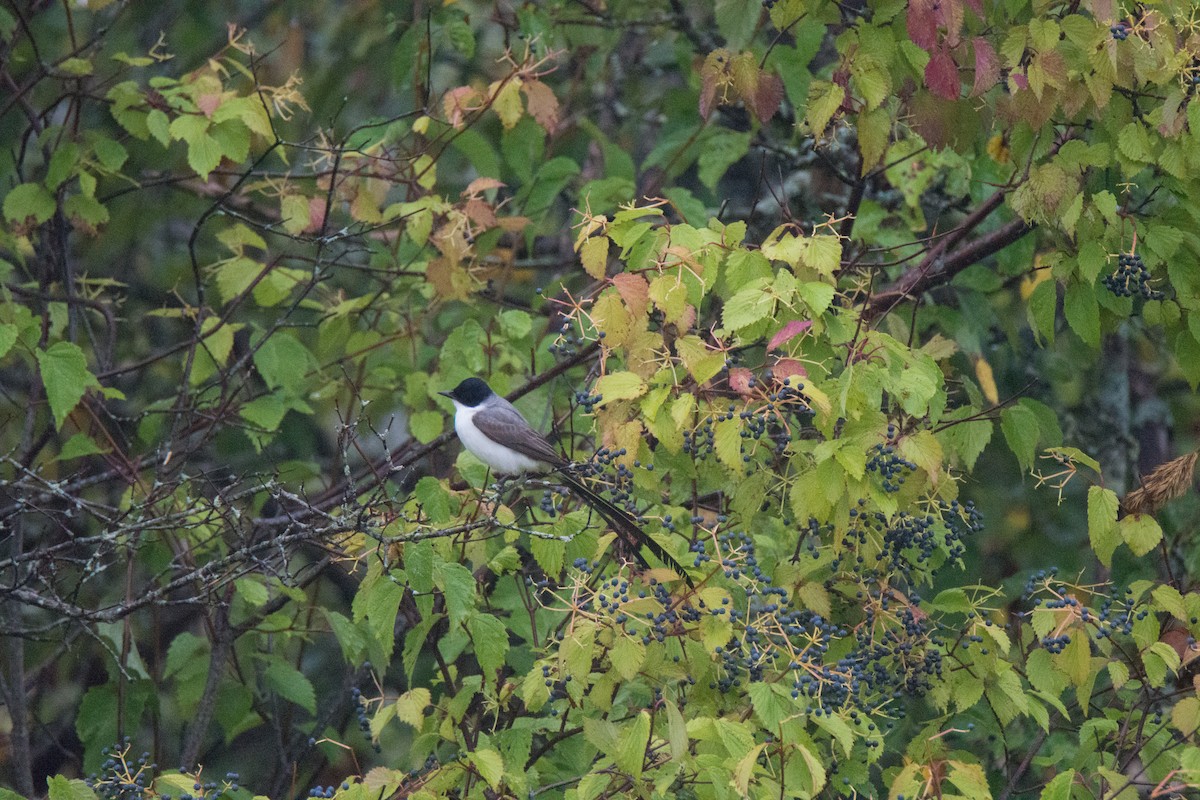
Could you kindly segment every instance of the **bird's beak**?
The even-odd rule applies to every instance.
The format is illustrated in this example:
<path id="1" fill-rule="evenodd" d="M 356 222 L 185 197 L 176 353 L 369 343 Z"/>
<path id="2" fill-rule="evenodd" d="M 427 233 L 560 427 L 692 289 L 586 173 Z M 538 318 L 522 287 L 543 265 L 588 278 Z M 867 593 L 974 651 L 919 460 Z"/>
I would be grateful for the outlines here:
<path id="1" fill-rule="evenodd" d="M 448 398 L 453 399 L 452 393 L 448 391 L 440 391 L 436 393 L 443 396 L 444 396 Z"/>

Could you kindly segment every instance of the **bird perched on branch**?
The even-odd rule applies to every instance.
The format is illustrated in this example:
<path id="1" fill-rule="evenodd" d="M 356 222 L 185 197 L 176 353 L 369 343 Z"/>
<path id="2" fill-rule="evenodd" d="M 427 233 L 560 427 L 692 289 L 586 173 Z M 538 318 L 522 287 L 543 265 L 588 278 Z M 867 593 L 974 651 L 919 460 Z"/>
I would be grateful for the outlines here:
<path id="1" fill-rule="evenodd" d="M 545 437 L 534 429 L 511 403 L 493 392 L 486 382 L 478 378 L 467 378 L 451 391 L 438 393 L 451 399 L 456 409 L 454 421 L 456 433 L 465 448 L 493 470 L 504 475 L 555 472 L 561 482 L 605 520 L 643 568 L 651 568 L 642 552 L 643 548 L 650 550 L 666 566 L 678 573 L 692 586 L 692 581 L 675 558 L 662 546 L 642 530 L 632 516 L 588 487 L 572 473 L 572 465 L 558 453 Z"/>

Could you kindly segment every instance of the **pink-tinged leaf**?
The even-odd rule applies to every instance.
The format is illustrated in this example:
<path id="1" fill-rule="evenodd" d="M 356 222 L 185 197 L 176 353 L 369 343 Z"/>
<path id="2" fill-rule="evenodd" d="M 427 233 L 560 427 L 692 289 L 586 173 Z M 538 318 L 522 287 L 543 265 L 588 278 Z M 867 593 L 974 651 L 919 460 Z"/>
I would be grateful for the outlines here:
<path id="1" fill-rule="evenodd" d="M 1018 90 L 1027 90 L 1029 87 L 1029 82 L 1027 76 L 1023 73 L 1013 73 L 1011 76 L 1011 80 Z"/>
<path id="2" fill-rule="evenodd" d="M 760 123 L 765 123 L 778 111 L 784 94 L 784 87 L 782 79 L 778 76 L 773 74 L 763 74 L 758 84 L 753 110 Z"/>
<path id="3" fill-rule="evenodd" d="M 325 196 L 316 196 L 309 198 L 308 202 L 309 212 L 309 223 L 304 232 L 307 233 L 315 233 L 321 230 L 325 222 L 327 205 L 327 200 Z"/>
<path id="4" fill-rule="evenodd" d="M 550 87 L 536 79 L 527 79 L 522 81 L 521 89 L 526 95 L 528 112 L 547 133 L 552 133 L 557 125 L 559 118 L 559 102 Z"/>
<path id="5" fill-rule="evenodd" d="M 216 109 L 221 105 L 222 95 L 219 93 L 212 93 L 208 94 L 203 94 L 196 98 L 196 105 L 206 117 L 211 118 Z"/>
<path id="6" fill-rule="evenodd" d="M 739 394 L 744 395 L 749 395 L 752 391 L 751 382 L 753 378 L 753 373 L 749 369 L 741 367 L 729 369 L 729 387 Z"/>
<path id="7" fill-rule="evenodd" d="M 620 273 L 612 277 L 612 282 L 616 287 L 622 299 L 635 317 L 640 317 L 646 314 L 649 303 L 649 285 L 643 276 L 627 273 Z"/>
<path id="8" fill-rule="evenodd" d="M 456 130 L 463 127 L 468 114 L 478 110 L 480 106 L 480 94 L 475 88 L 468 86 L 462 86 L 450 90 L 443 96 L 443 109 L 448 121 Z"/>
<path id="9" fill-rule="evenodd" d="M 937 43 L 937 25 L 938 21 L 935 11 L 935 0 L 910 0 L 907 13 L 907 29 L 909 37 L 915 44 L 927 51 L 932 52 Z"/>
<path id="10" fill-rule="evenodd" d="M 934 5 L 936 25 L 944 31 L 944 39 L 947 46 L 954 47 L 960 43 L 960 36 L 964 22 L 965 14 L 962 0 L 937 0 Z"/>
<path id="11" fill-rule="evenodd" d="M 967 6 L 971 8 L 980 19 L 983 19 L 984 15 L 982 0 L 965 0 Z"/>
<path id="12" fill-rule="evenodd" d="M 776 383 L 781 383 L 785 379 L 798 377 L 803 378 L 807 378 L 807 372 L 803 365 L 799 360 L 788 358 L 779 358 L 772 367 L 772 372 Z M 794 385 L 794 380 L 790 382 Z"/>
<path id="13" fill-rule="evenodd" d="M 773 350 L 811 328 L 812 324 L 812 320 L 795 320 L 787 323 L 769 340 L 768 350 Z"/>
<path id="14" fill-rule="evenodd" d="M 958 98 L 960 90 L 960 82 L 956 63 L 948 51 L 944 49 L 940 49 L 931 56 L 925 70 L 925 84 L 934 94 L 947 99 L 953 100 Z"/>
<path id="15" fill-rule="evenodd" d="M 996 52 L 992 45 L 982 37 L 976 37 L 973 41 L 975 60 L 975 73 L 971 96 L 978 96 L 989 90 L 999 82 L 1000 75 L 999 60 Z"/>

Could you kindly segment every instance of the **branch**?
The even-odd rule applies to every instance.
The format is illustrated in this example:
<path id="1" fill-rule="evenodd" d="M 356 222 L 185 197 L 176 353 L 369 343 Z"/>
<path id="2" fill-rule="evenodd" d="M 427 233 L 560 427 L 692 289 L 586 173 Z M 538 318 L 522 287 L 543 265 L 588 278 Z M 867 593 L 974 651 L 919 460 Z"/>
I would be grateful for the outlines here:
<path id="1" fill-rule="evenodd" d="M 1033 230 L 1034 226 L 1019 218 L 1011 221 L 995 231 L 975 239 L 943 258 L 941 254 L 944 250 L 940 245 L 932 250 L 920 264 L 907 272 L 890 287 L 875 295 L 867 301 L 865 309 L 866 316 L 884 315 L 906 300 L 915 298 L 929 289 L 947 283 L 966 268 L 1003 249 Z M 948 235 L 946 240 L 960 241 L 968 229 L 969 217 L 960 228 Z M 971 215 L 976 216 L 983 206 Z M 976 220 L 970 227 L 978 225 Z"/>

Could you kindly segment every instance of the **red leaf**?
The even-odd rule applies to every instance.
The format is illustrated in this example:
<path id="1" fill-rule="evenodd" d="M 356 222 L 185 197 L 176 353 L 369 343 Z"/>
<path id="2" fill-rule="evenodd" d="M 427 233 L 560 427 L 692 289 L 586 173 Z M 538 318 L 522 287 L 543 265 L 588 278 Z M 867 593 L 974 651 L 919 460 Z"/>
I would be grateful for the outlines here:
<path id="1" fill-rule="evenodd" d="M 932 52 L 937 42 L 937 17 L 935 13 L 935 0 L 910 0 L 907 15 L 907 29 L 909 37 L 913 42 L 926 51 Z"/>
<path id="2" fill-rule="evenodd" d="M 776 383 L 781 384 L 784 379 L 797 377 L 806 378 L 807 374 L 806 370 L 803 365 L 799 360 L 788 358 L 781 358 L 776 361 L 772 368 L 772 372 Z"/>
<path id="3" fill-rule="evenodd" d="M 943 98 L 953 100 L 958 98 L 960 90 L 960 83 L 956 64 L 953 58 L 947 50 L 941 49 L 933 54 L 925 69 L 925 84 L 933 93 Z"/>
<path id="4" fill-rule="evenodd" d="M 760 78 L 755 98 L 753 111 L 760 123 L 764 123 L 774 115 L 780 106 L 784 93 L 784 86 L 780 77 L 776 75 L 763 73 Z"/>
<path id="5" fill-rule="evenodd" d="M 769 341 L 768 350 L 773 350 L 800 334 L 808 330 L 812 325 L 812 320 L 796 320 L 786 323 Z"/>
<path id="6" fill-rule="evenodd" d="M 977 37 L 973 40 L 975 60 L 975 73 L 971 96 L 979 96 L 997 84 L 1000 76 L 999 61 L 996 51 L 990 43 L 982 37 Z"/>

